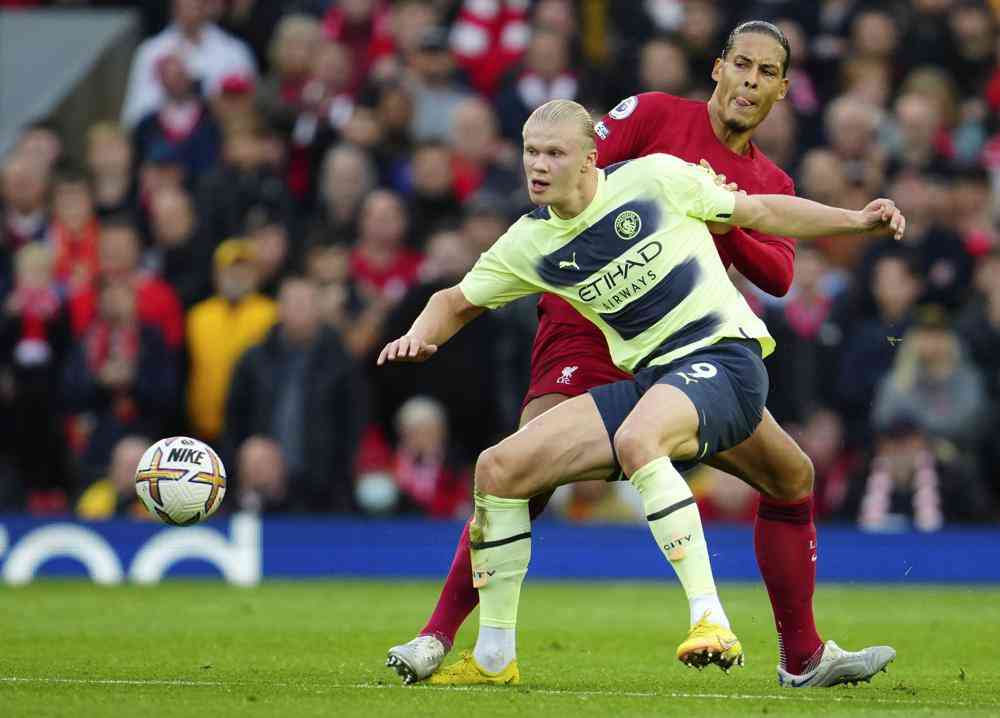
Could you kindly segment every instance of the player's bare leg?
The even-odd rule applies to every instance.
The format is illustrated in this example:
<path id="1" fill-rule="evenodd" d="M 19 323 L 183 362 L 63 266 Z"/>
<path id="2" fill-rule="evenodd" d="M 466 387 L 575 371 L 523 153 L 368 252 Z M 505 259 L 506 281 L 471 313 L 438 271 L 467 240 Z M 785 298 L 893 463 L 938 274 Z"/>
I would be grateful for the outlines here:
<path id="1" fill-rule="evenodd" d="M 480 592 L 480 630 L 474 652 L 432 674 L 428 682 L 435 685 L 507 684 L 519 682 L 515 644 L 515 628 L 521 583 L 527 571 L 531 551 L 528 497 L 551 490 L 564 481 L 564 475 L 586 478 L 606 476 L 614 464 L 610 440 L 594 401 L 589 395 L 582 395 L 566 401 L 543 413 L 517 432 L 481 454 L 476 466 L 475 515 L 469 531 L 474 584 Z"/>
<path id="2" fill-rule="evenodd" d="M 469 542 L 469 522 L 466 523 L 461 532 L 451 566 L 434 609 L 426 625 L 415 638 L 406 643 L 391 647 L 387 654 L 386 665 L 396 671 L 406 684 L 410 684 L 426 679 L 437 670 L 451 649 L 458 629 L 479 603 L 479 591 L 473 586 Z M 525 405 L 521 414 L 519 426 L 523 426 L 539 415 L 569 398 L 565 395 L 552 393 L 534 398 Z M 532 497 L 529 503 L 529 513 L 532 520 L 542 513 L 552 495 L 551 490 Z"/>
<path id="3" fill-rule="evenodd" d="M 585 395 L 568 401 L 532 421 L 528 426 L 482 454 L 476 470 L 476 515 L 470 531 L 474 579 L 480 590 L 480 632 L 474 653 L 432 675 L 431 684 L 513 683 L 519 681 L 514 637 L 520 588 L 530 560 L 530 525 L 526 498 L 563 483 L 605 477 L 615 462 L 605 424 L 592 397 Z M 692 630 L 682 657 L 699 656 L 686 662 L 699 666 L 714 662 L 727 669 L 743 655 L 739 642 L 729 629 L 717 598 L 699 515 L 689 488 L 664 452 L 681 458 L 694 455 L 697 449 L 698 415 L 687 395 L 671 386 L 654 386 L 640 399 L 614 437 L 614 449 L 643 499 L 652 531 L 689 595 L 717 609 L 718 622 L 708 620 L 709 609 Z"/>
<path id="4" fill-rule="evenodd" d="M 824 644 L 815 627 L 812 604 L 815 587 L 817 551 L 816 530 L 812 515 L 813 469 L 812 462 L 767 411 L 753 434 L 744 442 L 707 460 L 709 464 L 741 479 L 762 493 L 755 525 L 755 551 L 761 574 L 769 594 L 779 636 L 779 682 L 788 687 L 826 686 L 869 679 L 895 657 L 895 652 L 887 646 L 872 647 L 856 653 L 844 652 L 831 641 Z"/>
<path id="5" fill-rule="evenodd" d="M 699 668 L 714 663 L 726 670 L 743 662 L 742 646 L 730 628 L 729 622 L 718 596 L 698 510 L 688 486 L 671 461 L 694 458 L 699 452 L 699 417 L 697 409 L 685 393 L 674 386 L 658 383 L 648 390 L 617 431 L 614 442 L 616 454 L 624 472 L 640 492 L 651 531 L 680 579 L 689 601 L 691 629 L 688 638 L 678 647 L 677 656 L 682 662 Z"/>

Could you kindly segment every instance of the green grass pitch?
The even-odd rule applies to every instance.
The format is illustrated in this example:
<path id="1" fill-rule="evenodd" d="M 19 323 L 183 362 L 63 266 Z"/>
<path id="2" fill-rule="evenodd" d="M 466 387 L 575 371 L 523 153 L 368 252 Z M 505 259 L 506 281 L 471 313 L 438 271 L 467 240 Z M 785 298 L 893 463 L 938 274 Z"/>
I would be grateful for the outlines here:
<path id="1" fill-rule="evenodd" d="M 24 588 L 0 588 L 0 716 L 210 716 L 214 717 L 391 716 L 630 716 L 651 715 L 1000 716 L 1000 590 L 993 588 L 820 586 L 815 603 L 822 633 L 849 648 L 885 642 L 898 648 L 898 660 L 869 685 L 805 691 L 779 690 L 775 681 L 776 645 L 766 593 L 758 585 L 723 585 L 723 597 L 747 652 L 747 666 L 727 676 L 715 669 L 698 672 L 678 664 L 672 655 L 686 628 L 686 604 L 677 584 L 546 583 L 529 581 L 522 594 L 519 650 L 523 684 L 515 688 L 444 689 L 400 686 L 396 675 L 383 666 L 386 648 L 415 634 L 436 596 L 435 583 L 346 581 L 272 582 L 255 589 L 238 589 L 214 582 L 171 582 L 155 587 L 104 588 L 81 582 L 40 582 Z M 475 634 L 475 614 L 458 639 L 458 648 L 470 646 Z"/>

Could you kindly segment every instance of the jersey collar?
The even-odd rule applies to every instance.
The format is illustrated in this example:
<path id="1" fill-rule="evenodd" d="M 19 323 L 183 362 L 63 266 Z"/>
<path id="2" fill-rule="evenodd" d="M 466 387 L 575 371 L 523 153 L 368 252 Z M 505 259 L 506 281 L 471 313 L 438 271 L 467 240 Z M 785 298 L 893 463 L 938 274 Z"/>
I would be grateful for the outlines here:
<path id="1" fill-rule="evenodd" d="M 547 222 L 555 227 L 562 228 L 569 228 L 578 225 L 582 222 L 588 224 L 592 224 L 593 216 L 601 205 L 601 198 L 606 183 L 605 170 L 597 168 L 597 178 L 598 182 L 596 192 L 590 203 L 579 213 L 572 218 L 564 219 L 559 217 L 550 207 L 546 206 L 547 213 L 548 217 Z"/>

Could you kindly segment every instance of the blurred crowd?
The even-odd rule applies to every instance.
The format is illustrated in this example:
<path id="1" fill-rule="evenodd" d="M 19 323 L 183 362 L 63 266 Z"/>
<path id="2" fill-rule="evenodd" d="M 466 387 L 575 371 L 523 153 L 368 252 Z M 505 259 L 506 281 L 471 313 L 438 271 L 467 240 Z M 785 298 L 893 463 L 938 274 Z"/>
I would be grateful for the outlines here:
<path id="1" fill-rule="evenodd" d="M 176 0 L 170 3 L 0 0 L 0 7 L 131 5 L 140 9 L 146 35 L 133 57 L 123 108 L 87 131 L 85 157 L 68 157 L 57 120 L 40 118 L 25 128 L 0 165 L 0 509 L 52 514 L 75 510 L 91 519 L 136 512 L 131 471 L 150 440 L 183 432 L 218 447 L 232 477 L 224 509 L 464 516 L 470 508 L 471 464 L 478 452 L 515 428 L 527 380 L 536 309 L 530 298 L 480 318 L 427 364 L 374 368 L 373 352 L 406 329 L 433 291 L 454 283 L 528 205 L 520 170 L 519 128 L 533 108 L 552 98 L 575 98 L 600 115 L 629 95 L 652 90 L 706 100 L 712 92 L 711 68 L 732 25 L 751 17 L 776 21 L 792 43 L 791 89 L 754 136 L 758 146 L 795 179 L 799 195 L 855 209 L 877 195 L 894 197 L 909 219 L 906 240 L 840 238 L 799 245 L 792 287 L 785 297 L 770 297 L 733 275 L 779 342 L 772 359 L 770 409 L 814 461 L 819 517 L 853 520 L 872 530 L 935 529 L 955 521 L 996 520 L 1000 486 L 1000 444 L 990 439 L 1000 411 L 1000 2 L 981 0 L 763 0 L 732 3 L 719 0 Z M 560 491 L 562 513 L 578 520 L 629 520 L 640 514 L 625 485 L 598 482 Z M 706 520 L 751 518 L 755 494 L 741 483 L 706 469 L 693 477 Z"/>

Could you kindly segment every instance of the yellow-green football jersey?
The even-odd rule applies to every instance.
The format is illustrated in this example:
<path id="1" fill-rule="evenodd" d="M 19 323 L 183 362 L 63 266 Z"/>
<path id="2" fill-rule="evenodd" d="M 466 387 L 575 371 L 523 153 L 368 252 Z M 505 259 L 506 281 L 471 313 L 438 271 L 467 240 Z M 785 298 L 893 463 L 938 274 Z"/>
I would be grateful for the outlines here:
<path id="1" fill-rule="evenodd" d="M 612 359 L 618 367 L 631 373 L 650 365 L 665 364 L 726 338 L 758 339 L 765 356 L 773 351 L 774 340 L 729 279 L 705 221 L 724 221 L 733 215 L 735 195 L 717 186 L 709 171 L 667 154 L 653 154 L 598 170 L 598 185 L 595 197 L 580 215 L 565 220 L 544 206 L 520 218 L 476 263 L 459 285 L 471 304 L 495 309 L 528 294 L 547 292 L 560 296 L 601 329 L 608 342 Z"/>

